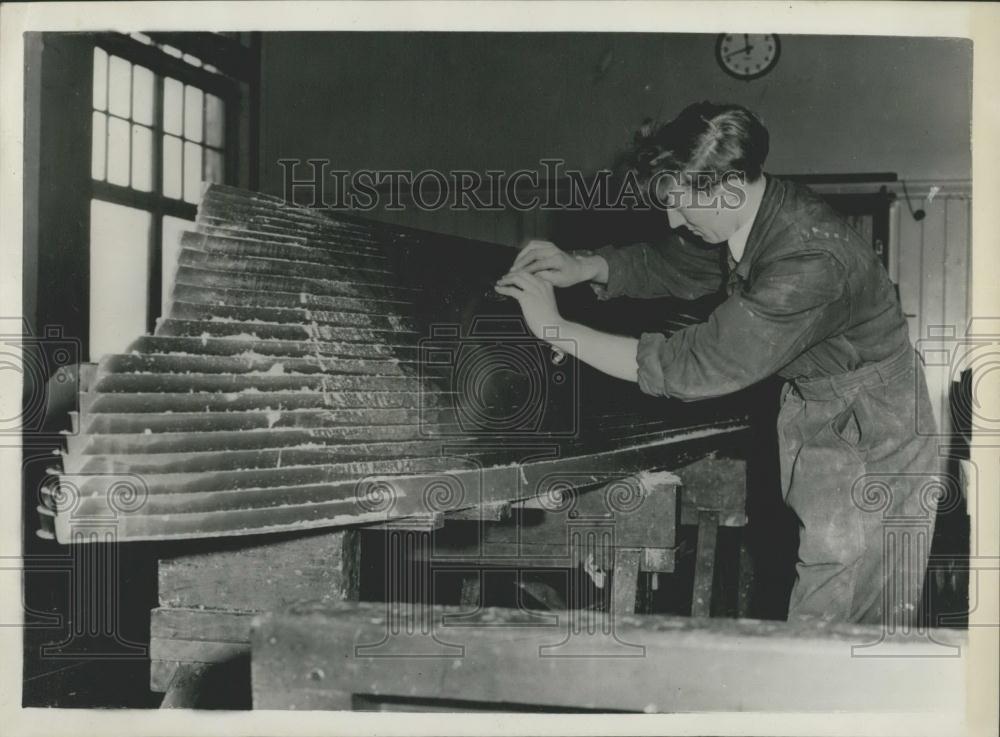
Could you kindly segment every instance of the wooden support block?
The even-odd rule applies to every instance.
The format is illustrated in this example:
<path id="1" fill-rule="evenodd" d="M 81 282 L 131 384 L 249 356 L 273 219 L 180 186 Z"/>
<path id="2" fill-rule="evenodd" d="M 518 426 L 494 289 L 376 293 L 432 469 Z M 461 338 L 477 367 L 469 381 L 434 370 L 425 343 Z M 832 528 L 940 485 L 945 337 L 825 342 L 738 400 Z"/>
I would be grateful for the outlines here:
<path id="1" fill-rule="evenodd" d="M 865 645 L 887 638 L 881 627 L 626 615 L 613 618 L 614 632 L 574 631 L 571 618 L 562 618 L 554 627 L 526 611 L 487 609 L 471 614 L 457 607 L 435 607 L 390 621 L 385 604 L 345 603 L 331 607 L 265 616 L 256 621 L 252 635 L 253 703 L 259 709 L 344 709 L 360 701 L 375 709 L 381 703 L 438 703 L 452 706 L 494 704 L 505 708 L 569 708 L 647 712 L 734 711 L 832 711 L 965 713 L 966 632 L 939 630 L 895 637 L 877 657 L 863 657 Z M 405 657 L 429 644 L 434 648 L 425 657 Z M 365 651 L 366 643 L 379 643 L 377 648 Z"/>
<path id="2" fill-rule="evenodd" d="M 187 544 L 184 553 L 159 560 L 159 598 L 161 606 L 210 608 L 243 611 L 278 611 L 297 601 L 321 599 L 338 600 L 348 597 L 355 586 L 356 531 L 345 531 L 273 536 L 200 545 Z"/>
<path id="3" fill-rule="evenodd" d="M 699 516 L 694 584 L 692 600 L 691 615 L 695 617 L 711 617 L 712 586 L 713 588 L 717 536 L 719 524 L 719 513 L 702 511 Z"/>
<path id="4" fill-rule="evenodd" d="M 653 573 L 669 573 L 674 571 L 676 559 L 676 548 L 643 548 L 640 569 L 642 571 Z"/>
<path id="5" fill-rule="evenodd" d="M 681 492 L 681 525 L 698 525 L 700 511 L 710 511 L 719 513 L 719 525 L 730 527 L 741 527 L 746 525 L 746 462 L 738 459 L 707 457 L 694 462 L 676 471 L 683 481 Z"/>
<path id="6" fill-rule="evenodd" d="M 185 545 L 185 553 L 159 560 L 159 596 L 161 607 L 152 611 L 150 628 L 151 690 L 161 693 L 169 689 L 174 678 L 188 672 L 187 665 L 211 665 L 202 676 L 210 677 L 214 668 L 248 659 L 249 620 L 254 612 L 283 610 L 300 601 L 334 602 L 359 596 L 360 548 L 356 529 L 324 532 Z"/>

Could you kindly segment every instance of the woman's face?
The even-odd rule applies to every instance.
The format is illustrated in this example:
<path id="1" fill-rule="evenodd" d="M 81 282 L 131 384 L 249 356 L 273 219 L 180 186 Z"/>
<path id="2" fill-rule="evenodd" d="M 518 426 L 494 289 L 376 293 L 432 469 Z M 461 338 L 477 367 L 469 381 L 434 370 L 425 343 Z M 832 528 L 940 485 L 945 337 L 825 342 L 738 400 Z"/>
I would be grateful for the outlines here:
<path id="1" fill-rule="evenodd" d="M 703 241 L 713 244 L 725 242 L 737 231 L 742 223 L 741 210 L 747 199 L 742 180 L 728 179 L 706 189 L 695 189 L 688 177 L 684 182 L 668 175 L 656 181 L 657 204 L 665 209 L 670 227 L 675 229 L 684 227 Z"/>
<path id="2" fill-rule="evenodd" d="M 677 207 L 667 207 L 667 216 L 670 227 L 675 229 L 685 227 L 705 242 L 714 244 L 726 242 L 741 226 L 740 210 L 729 205 L 722 195 L 720 187 L 710 192 L 702 193 L 687 192 L 675 201 L 679 203 Z"/>

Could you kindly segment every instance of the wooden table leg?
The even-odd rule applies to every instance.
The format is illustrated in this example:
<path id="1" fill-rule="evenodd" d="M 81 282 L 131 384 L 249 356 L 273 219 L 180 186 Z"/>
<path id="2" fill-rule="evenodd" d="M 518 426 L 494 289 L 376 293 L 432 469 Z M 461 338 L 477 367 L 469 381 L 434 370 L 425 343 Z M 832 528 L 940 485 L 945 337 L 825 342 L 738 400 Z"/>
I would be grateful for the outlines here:
<path id="1" fill-rule="evenodd" d="M 698 617 L 709 617 L 711 613 L 711 605 L 719 515 L 715 512 L 700 511 L 698 520 L 697 546 L 691 616 Z"/>
<path id="2" fill-rule="evenodd" d="M 614 567 L 612 579 L 612 592 L 611 611 L 615 614 L 632 614 L 636 612 L 639 573 L 639 569 L 642 551 L 637 549 L 617 548 L 614 554 Z"/>
<path id="3" fill-rule="evenodd" d="M 211 665 L 207 664 L 181 663 L 176 669 L 169 686 L 160 705 L 160 709 L 179 708 L 194 708 L 197 704 L 203 682 Z"/>
<path id="4" fill-rule="evenodd" d="M 742 528 L 740 532 L 738 575 L 737 618 L 747 618 L 751 616 L 752 596 L 754 585 L 755 572 L 753 559 L 748 549 L 746 539 L 746 528 Z"/>

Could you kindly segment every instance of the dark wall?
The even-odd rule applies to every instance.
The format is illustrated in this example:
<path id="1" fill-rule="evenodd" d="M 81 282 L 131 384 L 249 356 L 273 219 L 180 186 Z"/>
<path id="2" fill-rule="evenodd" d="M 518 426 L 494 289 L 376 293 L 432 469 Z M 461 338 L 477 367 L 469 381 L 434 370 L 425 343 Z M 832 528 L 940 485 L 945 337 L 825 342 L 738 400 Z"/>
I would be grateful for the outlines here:
<path id="1" fill-rule="evenodd" d="M 957 39 L 865 37 L 782 36 L 782 58 L 767 77 L 747 83 L 726 76 L 715 62 L 713 34 L 391 33 L 272 33 L 263 35 L 261 181 L 266 190 L 276 193 L 281 184 L 278 157 L 328 157 L 340 168 L 537 168 L 540 157 L 561 157 L 584 171 L 603 166 L 645 116 L 671 116 L 689 102 L 704 99 L 742 103 L 762 114 L 772 134 L 771 171 L 778 173 L 896 172 L 909 179 L 970 177 L 971 42 Z"/>

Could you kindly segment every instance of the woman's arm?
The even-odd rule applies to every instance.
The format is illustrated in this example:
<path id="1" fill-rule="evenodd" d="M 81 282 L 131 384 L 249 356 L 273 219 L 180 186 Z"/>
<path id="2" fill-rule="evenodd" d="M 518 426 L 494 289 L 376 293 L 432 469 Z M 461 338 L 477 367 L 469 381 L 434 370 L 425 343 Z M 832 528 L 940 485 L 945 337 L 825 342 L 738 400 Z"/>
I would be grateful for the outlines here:
<path id="1" fill-rule="evenodd" d="M 559 339 L 558 347 L 572 354 L 579 360 L 610 376 L 635 383 L 638 379 L 637 349 L 639 343 L 638 339 L 601 332 L 581 324 L 566 321 L 559 325 L 558 334 Z"/>
<path id="2" fill-rule="evenodd" d="M 555 327 L 558 348 L 573 351 L 577 358 L 610 375 L 638 383 L 641 390 L 649 394 L 691 400 L 727 395 L 769 376 L 822 339 L 842 329 L 849 312 L 846 276 L 838 262 L 821 250 L 803 250 L 767 265 L 750 291 L 735 294 L 715 310 L 706 322 L 687 327 L 668 338 L 658 333 L 645 333 L 639 340 L 606 334 L 563 320 L 558 312 L 552 285 L 534 275 L 523 272 L 508 274 L 499 281 L 496 290 L 518 300 L 532 334 L 546 340 L 545 327 Z"/>
<path id="3" fill-rule="evenodd" d="M 536 275 L 523 271 L 509 273 L 498 281 L 495 291 L 518 300 L 529 328 L 534 335 L 544 340 L 552 333 L 558 338 L 556 344 L 560 349 L 569 352 L 578 359 L 613 377 L 633 382 L 638 380 L 637 357 L 638 339 L 600 332 L 586 326 L 564 320 L 558 312 L 552 284 Z"/>
<path id="4" fill-rule="evenodd" d="M 668 296 L 684 299 L 694 299 L 720 291 L 723 285 L 722 253 L 719 248 L 699 246 L 685 240 L 675 233 L 670 233 L 662 244 L 639 243 L 621 248 L 605 247 L 595 252 L 565 252 L 549 241 L 531 240 L 520 251 L 511 267 L 510 272 L 527 271 L 559 287 L 566 287 L 583 282 L 591 282 L 601 299 L 623 296 L 649 298 Z"/>
<path id="5" fill-rule="evenodd" d="M 561 250 L 552 242 L 541 240 L 530 240 L 522 247 L 510 268 L 510 272 L 524 271 L 539 277 L 557 287 L 567 287 L 587 281 L 603 284 L 608 282 L 608 263 L 602 256 L 588 253 L 568 253 Z"/>

